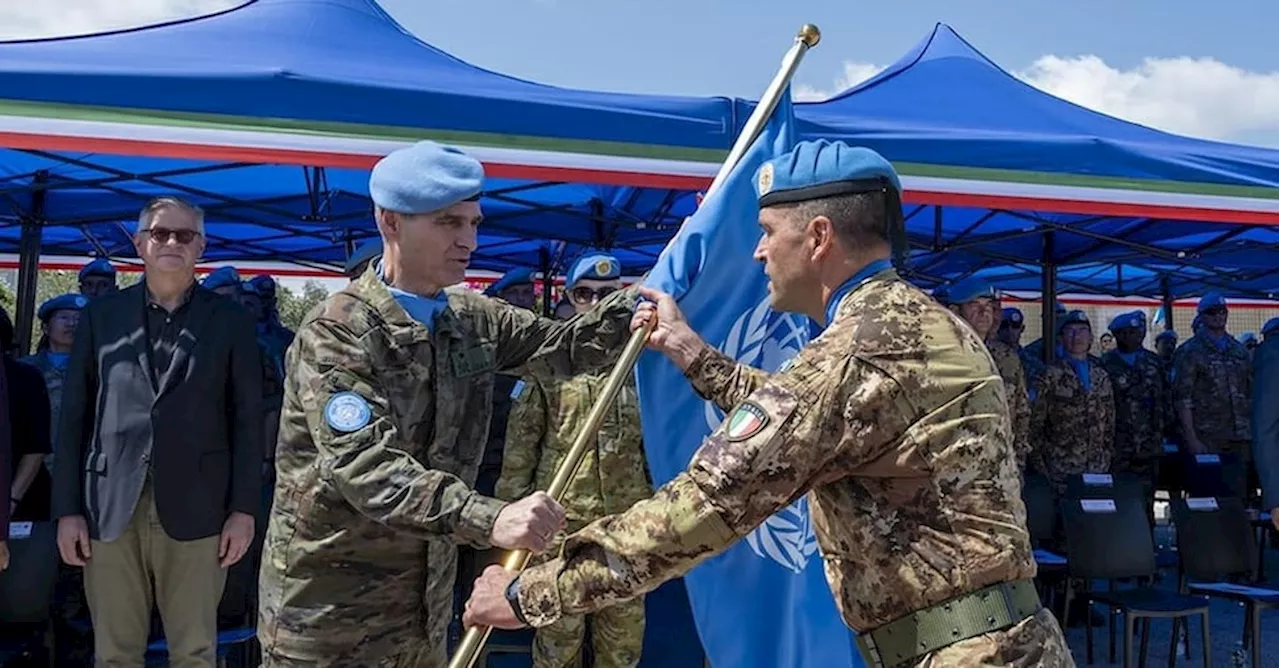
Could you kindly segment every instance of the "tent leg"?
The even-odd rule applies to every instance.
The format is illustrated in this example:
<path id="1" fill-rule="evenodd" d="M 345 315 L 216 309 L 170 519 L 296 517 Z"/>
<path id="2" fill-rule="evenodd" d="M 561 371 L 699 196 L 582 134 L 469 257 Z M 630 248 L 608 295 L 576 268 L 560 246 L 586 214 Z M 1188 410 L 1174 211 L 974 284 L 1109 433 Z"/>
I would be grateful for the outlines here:
<path id="1" fill-rule="evenodd" d="M 1054 232 L 1046 232 L 1043 239 L 1042 272 L 1042 324 L 1043 358 L 1046 363 L 1052 362 L 1057 343 L 1057 327 L 1055 307 L 1056 299 L 1057 268 L 1054 262 Z"/>
<path id="2" fill-rule="evenodd" d="M 553 313 L 552 296 L 552 275 L 550 254 L 546 247 L 539 248 L 539 259 L 540 269 L 542 276 L 542 293 L 543 317 L 551 317 Z"/>
<path id="3" fill-rule="evenodd" d="M 34 175 L 31 215 L 23 221 L 19 244 L 19 269 L 17 291 L 15 298 L 15 330 L 17 351 L 20 356 L 26 356 L 30 350 L 39 275 L 39 261 L 45 212 L 46 186 L 48 179 L 48 171 L 41 170 Z"/>

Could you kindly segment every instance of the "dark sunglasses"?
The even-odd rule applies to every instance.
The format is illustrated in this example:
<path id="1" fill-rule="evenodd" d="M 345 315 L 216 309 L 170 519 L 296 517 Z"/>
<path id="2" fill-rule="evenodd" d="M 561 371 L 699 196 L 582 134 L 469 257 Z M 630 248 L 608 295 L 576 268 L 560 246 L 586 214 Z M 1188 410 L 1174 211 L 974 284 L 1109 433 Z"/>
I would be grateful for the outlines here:
<path id="1" fill-rule="evenodd" d="M 574 288 L 569 292 L 574 301 L 582 303 L 590 302 L 594 298 L 603 299 L 617 290 L 617 288 L 611 287 L 603 287 L 593 290 L 592 288 L 583 286 Z"/>
<path id="2" fill-rule="evenodd" d="M 1203 315 L 1211 317 L 1223 315 L 1227 313 L 1228 309 L 1225 307 L 1214 307 L 1204 311 Z"/>
<path id="3" fill-rule="evenodd" d="M 165 228 L 150 228 L 145 231 L 149 236 L 151 240 L 159 244 L 164 244 L 168 243 L 170 239 L 176 239 L 177 243 L 181 245 L 191 244 L 200 233 L 196 231 L 185 229 L 177 230 Z"/>
<path id="4" fill-rule="evenodd" d="M 1025 326 L 1022 324 L 1016 324 L 1009 321 L 1004 321 L 999 324 L 999 329 L 1021 330 Z"/>

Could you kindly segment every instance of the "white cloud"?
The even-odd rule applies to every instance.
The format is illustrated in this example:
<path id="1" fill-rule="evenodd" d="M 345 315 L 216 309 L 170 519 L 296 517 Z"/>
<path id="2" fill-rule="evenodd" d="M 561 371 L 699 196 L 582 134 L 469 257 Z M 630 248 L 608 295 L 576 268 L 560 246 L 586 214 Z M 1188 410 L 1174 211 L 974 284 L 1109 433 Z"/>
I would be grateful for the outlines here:
<path id="1" fill-rule="evenodd" d="M 1252 72 L 1228 65 L 1211 58 L 1148 58 L 1132 69 L 1122 70 L 1111 66 L 1097 56 L 1064 57 L 1047 55 L 1037 59 L 1029 68 L 1013 72 L 1014 76 L 1048 93 L 1102 113 L 1170 132 L 1197 137 L 1276 147 L 1280 134 L 1280 72 Z M 796 99 L 812 100 L 826 99 L 878 73 L 884 67 L 849 61 L 828 91 L 807 86 L 796 86 Z"/>
<path id="2" fill-rule="evenodd" d="M 241 4 L 246 0 L 5 0 L 0 3 L 0 39 L 28 39 L 83 34 L 129 28 L 212 13 Z"/>

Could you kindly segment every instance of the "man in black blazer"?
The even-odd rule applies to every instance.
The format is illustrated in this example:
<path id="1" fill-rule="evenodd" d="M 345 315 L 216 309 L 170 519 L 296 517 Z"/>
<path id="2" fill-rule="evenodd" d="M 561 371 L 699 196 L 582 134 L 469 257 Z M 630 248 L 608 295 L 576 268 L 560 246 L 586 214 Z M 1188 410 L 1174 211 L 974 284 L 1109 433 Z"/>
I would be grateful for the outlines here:
<path id="1" fill-rule="evenodd" d="M 216 615 L 228 568 L 243 556 L 254 535 L 254 514 L 261 502 L 263 448 L 261 362 L 251 316 L 237 303 L 196 285 L 193 269 L 204 248 L 203 212 L 179 198 L 154 199 L 142 211 L 134 243 L 146 269 L 144 280 L 132 287 L 94 300 L 82 314 L 65 381 L 55 470 L 54 515 L 58 520 L 58 548 L 67 564 L 85 565 L 85 587 L 95 626 L 95 652 L 99 665 L 143 665 L 153 601 L 159 606 L 172 666 L 215 666 Z"/>

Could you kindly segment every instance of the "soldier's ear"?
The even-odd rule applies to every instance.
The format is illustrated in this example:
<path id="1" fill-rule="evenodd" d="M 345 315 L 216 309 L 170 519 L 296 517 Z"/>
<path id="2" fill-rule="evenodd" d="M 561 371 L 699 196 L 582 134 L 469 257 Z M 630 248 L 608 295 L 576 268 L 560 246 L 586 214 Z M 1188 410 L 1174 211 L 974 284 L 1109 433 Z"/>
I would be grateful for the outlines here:
<path id="1" fill-rule="evenodd" d="M 814 252 L 814 259 L 821 259 L 833 250 L 836 243 L 836 236 L 834 226 L 830 219 L 825 216 L 817 216 L 809 221 L 807 232 L 813 242 Z"/>

